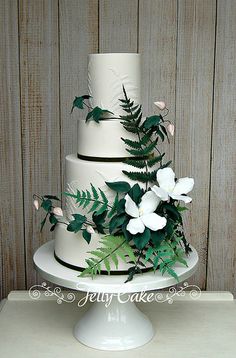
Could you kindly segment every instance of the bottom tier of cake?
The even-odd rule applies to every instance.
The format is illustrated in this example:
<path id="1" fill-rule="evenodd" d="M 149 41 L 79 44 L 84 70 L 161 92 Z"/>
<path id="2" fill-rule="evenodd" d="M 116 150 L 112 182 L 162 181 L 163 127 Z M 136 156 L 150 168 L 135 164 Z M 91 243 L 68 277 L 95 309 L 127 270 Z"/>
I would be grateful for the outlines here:
<path id="1" fill-rule="evenodd" d="M 88 251 L 96 250 L 98 247 L 100 236 L 98 233 L 93 234 L 89 245 L 82 236 L 81 232 L 75 233 L 70 232 L 66 230 L 66 226 L 63 224 L 58 224 L 54 232 L 55 242 L 54 254 L 58 262 L 67 267 L 80 271 L 87 267 L 86 259 L 90 259 L 91 255 Z M 133 266 L 133 263 L 126 263 L 120 259 L 118 259 L 118 268 L 116 269 L 115 265 L 111 261 L 111 270 L 110 274 L 127 274 L 129 267 Z M 143 272 L 147 271 L 151 269 L 151 264 L 147 263 L 146 268 L 142 269 Z M 102 274 L 106 274 L 108 272 L 103 264 L 101 266 Z"/>

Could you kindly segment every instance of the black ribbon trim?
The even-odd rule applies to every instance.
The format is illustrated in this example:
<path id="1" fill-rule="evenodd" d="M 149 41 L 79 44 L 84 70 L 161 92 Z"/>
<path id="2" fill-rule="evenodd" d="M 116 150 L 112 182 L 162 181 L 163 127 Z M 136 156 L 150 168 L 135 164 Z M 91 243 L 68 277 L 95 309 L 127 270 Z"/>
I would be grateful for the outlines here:
<path id="1" fill-rule="evenodd" d="M 147 156 L 139 156 L 123 157 L 109 158 L 93 157 L 82 155 L 78 153 L 77 154 L 77 158 L 83 160 L 89 161 L 102 162 L 125 162 L 126 158 L 127 159 L 144 160 L 148 158 Z"/>
<path id="2" fill-rule="evenodd" d="M 67 263 L 59 258 L 55 253 L 55 250 L 54 252 L 54 258 L 62 265 L 70 269 L 77 270 L 75 271 L 81 272 L 86 268 L 78 266 L 77 266 Z M 110 273 L 110 275 L 124 275 L 128 274 L 128 272 L 127 270 L 123 270 L 117 271 L 111 270 Z M 143 272 L 147 272 L 152 270 L 152 268 L 145 268 L 140 270 Z M 104 275 L 108 275 L 108 272 L 104 270 L 101 270 L 101 274 Z"/>

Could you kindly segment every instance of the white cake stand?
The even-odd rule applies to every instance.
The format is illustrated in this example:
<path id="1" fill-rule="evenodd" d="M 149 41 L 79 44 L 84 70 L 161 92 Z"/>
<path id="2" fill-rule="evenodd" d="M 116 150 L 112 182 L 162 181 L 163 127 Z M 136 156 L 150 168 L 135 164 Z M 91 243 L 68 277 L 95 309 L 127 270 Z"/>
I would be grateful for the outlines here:
<path id="1" fill-rule="evenodd" d="M 78 277 L 79 273 L 58 263 L 54 257 L 54 242 L 52 240 L 39 248 L 34 255 L 34 263 L 37 270 L 43 278 L 55 284 L 71 289 L 87 292 L 100 294 L 102 293 L 111 298 L 110 304 L 106 305 L 102 302 L 94 302 L 75 326 L 74 331 L 74 336 L 82 343 L 90 347 L 103 350 L 125 350 L 135 348 L 143 345 L 152 339 L 154 332 L 151 322 L 137 307 L 134 302 L 129 301 L 127 295 L 136 292 L 141 292 L 165 288 L 176 284 L 175 279 L 167 275 L 162 275 L 158 270 L 155 274 L 151 272 L 136 275 L 131 282 L 124 283 L 128 275 L 100 275 L 93 279 L 89 277 Z M 192 247 L 192 251 L 187 259 L 188 267 L 185 267 L 180 264 L 175 266 L 175 270 L 179 277 L 180 281 L 184 281 L 194 273 L 197 267 L 198 257 L 196 250 Z"/>

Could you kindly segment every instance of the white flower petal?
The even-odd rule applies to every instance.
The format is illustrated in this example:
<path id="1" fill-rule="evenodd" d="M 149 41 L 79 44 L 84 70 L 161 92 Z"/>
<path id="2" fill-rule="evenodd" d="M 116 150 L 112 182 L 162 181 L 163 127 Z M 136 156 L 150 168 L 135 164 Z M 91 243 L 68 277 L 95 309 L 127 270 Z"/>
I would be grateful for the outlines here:
<path id="1" fill-rule="evenodd" d="M 193 188 L 194 184 L 194 180 L 193 178 L 185 177 L 186 178 L 181 178 L 178 180 L 177 181 L 173 190 L 173 194 L 179 195 L 184 194 L 186 194 L 190 192 Z"/>
<path id="2" fill-rule="evenodd" d="M 141 200 L 141 202 L 139 206 L 139 211 L 140 215 L 144 215 L 146 214 L 153 213 L 156 209 L 160 201 L 159 197 L 156 196 L 154 192 L 150 191 L 147 191 L 143 196 Z"/>
<path id="3" fill-rule="evenodd" d="M 63 216 L 63 212 L 61 208 L 60 207 L 56 207 L 53 209 L 53 213 L 57 216 L 63 217 L 61 216 Z"/>
<path id="4" fill-rule="evenodd" d="M 171 168 L 166 168 L 162 169 L 159 169 L 157 172 L 157 180 L 159 184 L 160 187 L 169 193 L 170 192 L 172 192 L 175 186 L 175 174 Z"/>
<path id="5" fill-rule="evenodd" d="M 148 214 L 141 216 L 141 219 L 144 225 L 150 229 L 154 231 L 156 231 L 161 229 L 166 225 L 166 221 L 167 222 L 165 217 L 162 217 L 158 215 L 155 213 L 150 213 L 152 214 Z"/>
<path id="6" fill-rule="evenodd" d="M 134 235 L 138 233 L 143 233 L 145 229 L 145 227 L 141 219 L 142 218 L 137 218 L 133 219 L 130 219 L 130 220 L 126 228 L 130 233 Z"/>
<path id="7" fill-rule="evenodd" d="M 173 194 L 171 193 L 170 195 L 172 199 L 177 200 L 184 201 L 186 203 L 190 203 L 192 200 L 192 198 L 188 196 L 183 195 L 179 195 Z"/>
<path id="8" fill-rule="evenodd" d="M 169 196 L 167 192 L 163 189 L 155 185 L 150 189 L 163 201 L 167 201 L 169 198 Z"/>
<path id="9" fill-rule="evenodd" d="M 128 194 L 126 194 L 125 199 L 126 200 L 125 205 L 125 210 L 127 214 L 135 218 L 139 217 L 139 211 L 138 207 L 134 201 L 132 200 Z"/>

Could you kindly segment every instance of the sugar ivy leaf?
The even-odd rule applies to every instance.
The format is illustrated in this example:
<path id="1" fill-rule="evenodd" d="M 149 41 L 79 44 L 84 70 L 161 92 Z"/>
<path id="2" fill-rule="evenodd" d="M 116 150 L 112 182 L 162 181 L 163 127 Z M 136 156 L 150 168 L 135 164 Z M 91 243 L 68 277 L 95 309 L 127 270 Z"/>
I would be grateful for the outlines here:
<path id="1" fill-rule="evenodd" d="M 77 233 L 82 227 L 83 223 L 79 222 L 75 220 L 71 221 L 69 225 L 67 227 L 67 231 Z"/>
<path id="2" fill-rule="evenodd" d="M 86 221 L 86 217 L 80 214 L 73 214 L 72 216 L 74 217 L 77 222 L 84 223 Z"/>
<path id="3" fill-rule="evenodd" d="M 56 224 L 58 221 L 56 217 L 53 213 L 50 213 L 49 220 L 51 224 Z"/>
<path id="4" fill-rule="evenodd" d="M 52 206 L 52 201 L 49 199 L 45 199 L 47 200 L 43 200 L 41 206 L 45 211 L 49 212 L 51 210 Z"/>
<path id="5" fill-rule="evenodd" d="M 109 223 L 109 231 L 111 235 L 117 228 L 118 228 L 123 224 L 127 217 L 126 214 L 120 214 L 122 215 L 117 215 L 113 216 Z"/>
<path id="6" fill-rule="evenodd" d="M 83 229 L 85 230 L 82 230 L 82 235 L 84 239 L 85 239 L 88 244 L 90 243 L 91 239 L 91 233 L 88 233 L 87 230 Z"/>
<path id="7" fill-rule="evenodd" d="M 151 234 L 151 240 L 154 246 L 154 247 L 158 247 L 163 240 L 165 239 L 165 235 L 162 231 L 158 230 L 159 231 L 152 231 Z"/>
<path id="8" fill-rule="evenodd" d="M 74 99 L 72 107 L 71 112 L 72 113 L 75 107 L 80 108 L 78 109 L 83 109 L 84 107 L 84 103 L 83 103 L 85 99 L 88 99 L 92 97 L 88 95 L 84 95 L 79 97 L 75 97 L 75 99 Z"/>
<path id="9" fill-rule="evenodd" d="M 137 249 L 141 250 L 146 246 L 150 239 L 151 235 L 150 230 L 147 228 L 146 227 L 144 232 L 140 234 L 134 235 L 133 239 L 136 247 L 137 247 Z"/>
<path id="10" fill-rule="evenodd" d="M 78 214 L 73 214 L 74 220 L 71 221 L 67 227 L 67 231 L 73 232 L 77 233 L 80 229 L 81 231 L 82 226 L 86 220 L 86 217 L 82 215 Z"/>
<path id="11" fill-rule="evenodd" d="M 152 115 L 154 116 L 147 117 L 143 124 L 143 127 L 146 129 L 151 129 L 149 128 L 154 127 L 160 124 L 161 119 L 160 116 L 156 115 Z"/>
<path id="12" fill-rule="evenodd" d="M 142 196 L 144 192 L 143 189 L 142 190 L 137 182 L 130 190 L 129 193 L 129 195 L 133 201 L 137 204 L 139 204 Z"/>
<path id="13" fill-rule="evenodd" d="M 104 234 L 105 233 L 103 224 L 104 224 L 107 213 L 107 211 L 103 211 L 102 213 L 98 214 L 96 213 L 98 212 L 94 212 L 92 216 L 92 219 L 94 223 L 96 226 L 97 231 L 102 234 Z"/>
<path id="14" fill-rule="evenodd" d="M 181 219 L 181 216 L 176 206 L 174 205 L 169 204 L 167 203 L 168 204 L 163 204 L 163 207 L 166 211 L 169 216 L 170 217 L 175 221 L 179 221 L 180 223 Z"/>
<path id="15" fill-rule="evenodd" d="M 51 232 L 55 230 L 57 223 L 55 223 L 55 224 L 51 226 L 50 230 Z"/>
<path id="16" fill-rule="evenodd" d="M 107 186 L 113 190 L 119 193 L 125 193 L 129 191 L 130 189 L 131 188 L 129 183 L 124 181 L 118 181 L 116 182 L 106 182 Z"/>
<path id="17" fill-rule="evenodd" d="M 104 114 L 111 113 L 109 114 L 114 114 L 110 111 L 105 109 L 101 109 L 100 107 L 96 106 L 96 107 L 92 109 L 93 110 L 89 112 L 86 117 L 86 122 L 91 119 L 92 119 L 96 122 L 99 123 L 100 119 L 102 119 Z"/>
<path id="18" fill-rule="evenodd" d="M 117 214 L 120 214 L 124 212 L 125 210 L 125 202 L 126 202 L 124 198 L 122 198 L 122 200 L 121 198 L 117 204 L 117 210 L 116 208 Z"/>
<path id="19" fill-rule="evenodd" d="M 156 133 L 157 133 L 160 138 L 161 138 L 162 142 L 164 141 L 164 135 L 161 131 L 160 129 L 157 129 Z"/>

